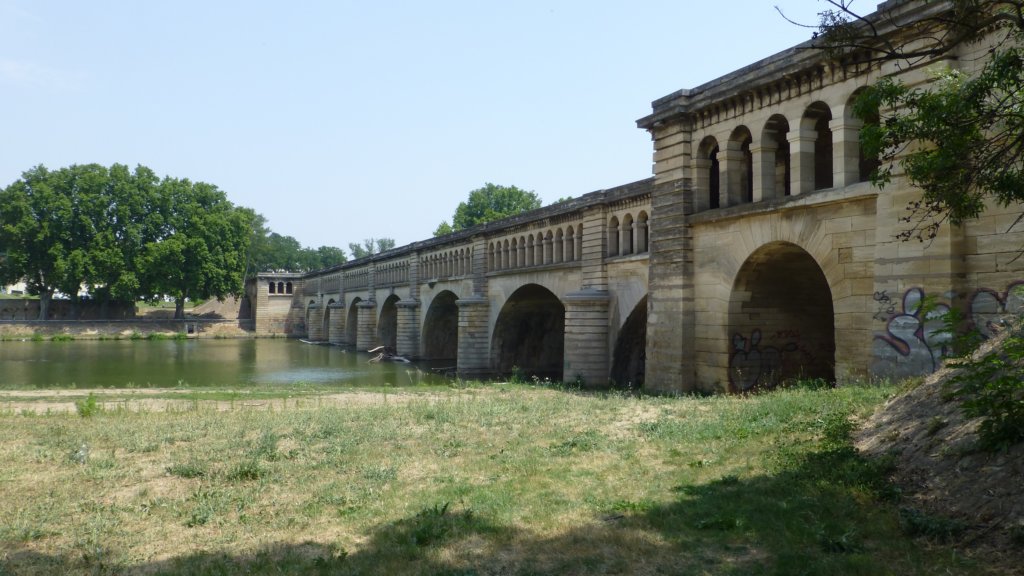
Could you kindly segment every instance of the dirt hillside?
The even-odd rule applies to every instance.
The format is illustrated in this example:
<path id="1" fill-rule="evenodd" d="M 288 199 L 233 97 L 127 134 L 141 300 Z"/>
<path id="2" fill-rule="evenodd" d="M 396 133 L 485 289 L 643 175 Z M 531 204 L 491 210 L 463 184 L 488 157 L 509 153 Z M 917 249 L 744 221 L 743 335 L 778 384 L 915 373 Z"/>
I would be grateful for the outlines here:
<path id="1" fill-rule="evenodd" d="M 861 427 L 856 438 L 858 449 L 872 457 L 894 456 L 896 465 L 895 480 L 902 490 L 903 504 L 910 514 L 922 513 L 924 518 L 934 518 L 940 527 L 944 522 L 962 529 L 953 536 L 953 543 L 971 555 L 985 555 L 985 563 L 994 562 L 1014 573 L 1024 564 L 1024 443 L 994 454 L 976 449 L 978 421 L 963 418 L 958 401 L 944 401 L 943 392 L 954 372 L 947 367 L 929 376 L 923 383 L 892 399 Z M 999 346 L 997 339 L 987 345 L 987 350 Z"/>

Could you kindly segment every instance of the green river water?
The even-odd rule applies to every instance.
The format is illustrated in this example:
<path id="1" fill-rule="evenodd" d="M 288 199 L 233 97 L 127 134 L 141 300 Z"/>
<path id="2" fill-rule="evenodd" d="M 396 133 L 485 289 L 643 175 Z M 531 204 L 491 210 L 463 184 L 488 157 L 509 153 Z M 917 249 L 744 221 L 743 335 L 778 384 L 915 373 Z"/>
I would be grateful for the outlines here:
<path id="1" fill-rule="evenodd" d="M 311 386 L 326 387 L 410 385 L 444 382 L 428 370 L 411 364 L 389 363 L 368 363 L 371 355 L 348 352 L 337 347 L 306 344 L 295 340 L 277 339 L 194 339 L 157 341 L 141 340 L 45 342 L 17 341 L 0 341 L 0 389 L 66 388 L 219 387 Z"/>

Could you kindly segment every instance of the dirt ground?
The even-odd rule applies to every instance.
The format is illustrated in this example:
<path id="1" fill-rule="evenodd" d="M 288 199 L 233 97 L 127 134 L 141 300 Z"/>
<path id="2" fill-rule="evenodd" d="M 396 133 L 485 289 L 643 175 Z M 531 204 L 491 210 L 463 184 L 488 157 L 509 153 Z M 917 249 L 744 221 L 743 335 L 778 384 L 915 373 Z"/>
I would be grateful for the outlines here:
<path id="1" fill-rule="evenodd" d="M 929 376 L 922 384 L 892 399 L 861 426 L 856 437 L 856 445 L 864 453 L 873 457 L 895 456 L 896 466 L 895 481 L 901 489 L 905 506 L 935 517 L 950 519 L 963 524 L 964 528 L 954 544 L 975 553 L 989 556 L 999 564 L 1019 569 L 1024 559 L 1024 442 L 998 454 L 976 450 L 977 420 L 967 420 L 962 416 L 959 403 L 943 401 L 943 388 L 953 373 L 948 367 Z"/>

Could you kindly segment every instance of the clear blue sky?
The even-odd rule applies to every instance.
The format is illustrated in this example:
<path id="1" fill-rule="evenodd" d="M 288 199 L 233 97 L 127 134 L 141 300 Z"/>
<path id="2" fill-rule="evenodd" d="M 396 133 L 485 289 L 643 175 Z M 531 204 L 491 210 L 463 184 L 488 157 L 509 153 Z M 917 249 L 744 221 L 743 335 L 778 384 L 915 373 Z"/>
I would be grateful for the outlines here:
<path id="1" fill-rule="evenodd" d="M 308 246 L 341 245 L 368 237 L 393 237 L 399 245 L 427 238 L 469 192 L 489 181 L 536 191 L 545 203 L 649 177 L 652 149 L 649 134 L 635 127 L 635 120 L 650 113 L 650 102 L 678 89 L 695 86 L 808 39 L 811 31 L 788 24 L 775 10 L 776 4 L 792 18 L 813 24 L 825 4 L 817 0 L 672 0 L 362 1 L 0 0 L 0 188 L 37 163 L 53 168 L 79 163 L 145 165 L 160 173 L 219 185 L 233 203 L 248 206 L 267 217 L 271 228 Z"/>

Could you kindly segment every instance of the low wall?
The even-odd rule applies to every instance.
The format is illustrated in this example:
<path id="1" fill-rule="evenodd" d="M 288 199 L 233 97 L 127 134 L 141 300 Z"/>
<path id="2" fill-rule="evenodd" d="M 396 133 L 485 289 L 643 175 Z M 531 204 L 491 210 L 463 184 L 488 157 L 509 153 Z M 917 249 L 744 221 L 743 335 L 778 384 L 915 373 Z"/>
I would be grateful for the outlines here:
<path id="1" fill-rule="evenodd" d="M 170 336 L 184 333 L 190 337 L 205 338 L 246 338 L 254 336 L 251 321 L 194 319 L 178 320 L 134 320 L 78 320 L 18 321 L 0 320 L 0 338 L 6 339 L 17 338 L 30 338 L 37 335 L 47 338 L 57 335 L 65 335 L 80 339 L 129 338 L 136 334 L 143 337 L 155 334 Z"/>
<path id="2" fill-rule="evenodd" d="M 82 301 L 75 308 L 69 300 L 54 299 L 50 303 L 47 320 L 97 320 L 101 318 L 119 320 L 124 320 L 134 318 L 136 312 L 134 304 L 130 304 L 113 302 L 108 304 L 104 315 L 100 303 L 93 301 Z M 21 321 L 37 320 L 39 316 L 39 299 L 8 299 L 0 299 L 0 321 Z"/>

